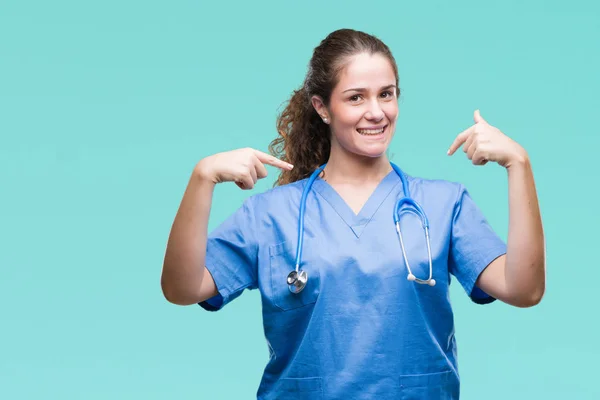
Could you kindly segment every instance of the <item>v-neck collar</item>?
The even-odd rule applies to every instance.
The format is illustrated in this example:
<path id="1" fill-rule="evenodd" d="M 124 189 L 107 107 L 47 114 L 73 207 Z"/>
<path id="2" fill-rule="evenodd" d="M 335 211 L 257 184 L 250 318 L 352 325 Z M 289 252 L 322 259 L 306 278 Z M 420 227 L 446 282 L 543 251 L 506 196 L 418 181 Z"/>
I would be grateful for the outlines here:
<path id="1" fill-rule="evenodd" d="M 313 187 L 332 207 L 342 219 L 350 228 L 356 237 L 359 238 L 363 231 L 375 214 L 379 208 L 395 187 L 402 183 L 396 172 L 393 170 L 382 179 L 361 209 L 357 215 L 352 209 L 329 183 L 319 177 L 313 182 Z"/>

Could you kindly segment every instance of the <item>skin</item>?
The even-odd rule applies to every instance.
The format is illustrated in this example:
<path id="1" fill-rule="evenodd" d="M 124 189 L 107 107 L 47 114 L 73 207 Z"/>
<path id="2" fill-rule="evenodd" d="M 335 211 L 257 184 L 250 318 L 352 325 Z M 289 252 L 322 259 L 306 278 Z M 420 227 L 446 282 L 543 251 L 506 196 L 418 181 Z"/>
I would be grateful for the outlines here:
<path id="1" fill-rule="evenodd" d="M 349 58 L 339 77 L 327 105 L 317 95 L 311 99 L 313 107 L 330 127 L 332 136 L 332 146 L 324 177 L 357 214 L 380 181 L 392 170 L 385 153 L 393 137 L 399 112 L 397 98 L 397 84 L 392 66 L 383 55 L 364 53 Z M 544 238 L 537 196 L 529 157 L 521 146 L 482 118 L 478 110 L 474 115 L 474 125 L 458 135 L 447 152 L 452 156 L 461 146 L 474 165 L 496 162 L 506 168 L 508 175 L 509 203 L 509 229 L 507 254 L 494 260 L 480 275 L 477 285 L 486 292 L 505 303 L 520 307 L 529 307 L 539 303 L 545 291 L 545 261 Z M 208 219 L 215 185 L 222 182 L 234 182 L 244 190 L 252 189 L 257 180 L 267 176 L 266 165 L 289 169 L 294 167 L 255 149 L 240 149 L 210 156 L 200 161 L 194 169 L 174 222 L 168 241 L 161 282 L 164 295 L 172 303 L 184 305 L 201 302 L 217 294 L 215 283 L 207 269 L 196 267 L 205 264 Z M 360 129 L 386 126 L 382 134 L 375 136 L 361 135 Z"/>
<path id="2" fill-rule="evenodd" d="M 210 273 L 206 267 L 197 268 L 205 265 L 208 223 L 214 189 L 216 184 L 224 182 L 235 182 L 241 189 L 250 190 L 258 180 L 267 176 L 265 165 L 269 165 L 284 169 L 292 169 L 291 165 L 262 152 L 249 148 L 245 148 L 213 155 L 201 160 L 194 168 L 169 235 L 161 279 L 161 285 L 164 296 L 169 302 L 180 305 L 192 305 L 217 295 L 216 285 Z"/>
<path id="3" fill-rule="evenodd" d="M 330 127 L 332 134 L 330 157 L 324 172 L 325 179 L 346 201 L 357 215 L 380 180 L 392 170 L 385 153 L 393 137 L 399 112 L 397 83 L 394 72 L 387 58 L 379 54 L 372 55 L 364 53 L 352 57 L 340 74 L 338 81 L 331 94 L 329 104 L 325 105 L 322 99 L 315 95 L 312 99 L 313 107 Z M 383 135 L 375 136 L 360 135 L 359 129 L 385 127 Z"/>
<path id="4" fill-rule="evenodd" d="M 484 165 L 489 162 L 495 162 L 506 168 L 508 177 L 509 211 L 509 228 L 507 244 L 507 253 L 493 261 L 480 275 L 476 283 L 484 291 L 505 303 L 520 307 L 529 307 L 539 304 L 545 292 L 545 280 L 546 270 L 545 243 L 541 217 L 532 169 L 528 154 L 520 145 L 483 119 L 478 109 L 474 113 L 474 124 L 458 135 L 448 150 L 448 155 L 452 155 L 462 146 L 464 152 L 474 165 Z"/>

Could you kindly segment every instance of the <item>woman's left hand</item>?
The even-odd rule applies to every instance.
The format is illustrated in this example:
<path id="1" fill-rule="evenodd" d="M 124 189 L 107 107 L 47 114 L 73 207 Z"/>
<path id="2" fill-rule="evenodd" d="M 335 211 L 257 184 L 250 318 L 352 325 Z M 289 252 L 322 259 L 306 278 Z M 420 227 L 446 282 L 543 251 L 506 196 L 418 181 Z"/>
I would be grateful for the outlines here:
<path id="1" fill-rule="evenodd" d="M 474 165 L 483 165 L 490 161 L 495 162 L 506 168 L 517 162 L 526 160 L 527 154 L 523 147 L 504 134 L 497 128 L 487 123 L 481 116 L 479 110 L 474 111 L 474 120 L 475 124 L 458 135 L 448 150 L 448 155 L 452 155 L 462 144 L 464 152 L 465 152 Z"/>

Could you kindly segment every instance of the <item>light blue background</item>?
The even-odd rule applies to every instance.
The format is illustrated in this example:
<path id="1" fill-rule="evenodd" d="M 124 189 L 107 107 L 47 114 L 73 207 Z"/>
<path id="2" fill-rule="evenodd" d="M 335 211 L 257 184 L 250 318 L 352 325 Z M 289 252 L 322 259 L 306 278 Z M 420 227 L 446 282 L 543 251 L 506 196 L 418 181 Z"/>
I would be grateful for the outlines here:
<path id="1" fill-rule="evenodd" d="M 548 292 L 540 306 L 519 310 L 499 303 L 484 307 L 471 304 L 458 284 L 453 289 L 464 399 L 600 399 L 597 383 L 599 350 L 597 238 L 598 216 L 598 114 L 600 86 L 600 5 L 591 1 L 495 1 L 279 2 L 3 1 L 0 6 L 0 399 L 253 399 L 268 355 L 263 335 L 258 292 L 248 292 L 221 312 L 210 314 L 196 306 L 178 307 L 163 300 L 158 282 L 168 233 L 193 166 L 202 156 L 247 145 L 263 150 L 275 136 L 275 116 L 292 91 L 301 84 L 312 49 L 332 30 L 348 26 L 378 35 L 390 46 L 398 62 L 403 93 L 397 135 L 390 151 L 394 160 L 410 174 L 463 181 L 500 235 L 506 239 L 508 218 L 506 173 L 498 166 L 473 167 L 461 152 L 450 158 L 444 153 L 456 135 L 472 124 L 473 109 L 529 150 L 535 173 L 547 238 Z M 237 208 L 248 193 L 232 185 L 221 185 L 216 189 L 211 229 Z M 276 171 L 270 168 L 271 174 L 255 191 L 271 187 Z"/>

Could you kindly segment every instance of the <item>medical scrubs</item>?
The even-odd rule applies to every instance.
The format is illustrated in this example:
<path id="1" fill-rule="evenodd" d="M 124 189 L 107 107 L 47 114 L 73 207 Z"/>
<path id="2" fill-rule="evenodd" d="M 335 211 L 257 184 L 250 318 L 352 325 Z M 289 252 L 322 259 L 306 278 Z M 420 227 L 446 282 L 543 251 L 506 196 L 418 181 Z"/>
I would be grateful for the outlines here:
<path id="1" fill-rule="evenodd" d="M 450 278 L 455 278 L 475 303 L 485 304 L 495 300 L 476 287 L 475 283 L 482 270 L 506 251 L 506 245 L 494 232 L 463 186 L 452 182 L 407 177 L 411 195 L 423 208 L 429 218 L 435 287 L 407 281 L 408 273 L 394 225 L 393 212 L 396 201 L 403 193 L 402 182 L 393 170 L 380 183 L 357 216 L 325 179 L 317 178 L 307 198 L 302 267 L 308 274 L 308 284 L 300 294 L 291 294 L 286 283 L 287 274 L 295 268 L 300 200 L 307 179 L 281 186 L 248 198 L 240 208 L 208 236 L 206 266 L 214 278 L 219 294 L 200 305 L 207 310 L 219 310 L 247 289 L 258 289 L 261 295 L 264 329 L 270 355 L 257 393 L 258 399 L 459 399 L 459 378 L 454 324 L 449 292 Z M 426 279 L 430 273 L 425 238 L 419 218 L 411 213 L 402 213 L 401 225 L 408 261 L 417 278 Z"/>

